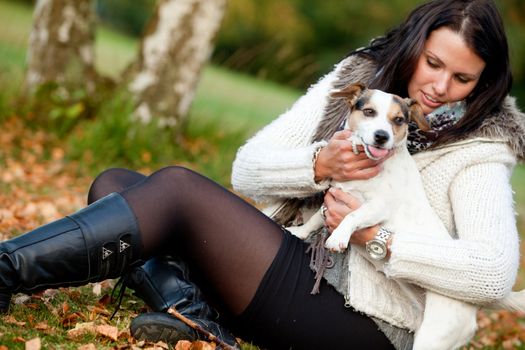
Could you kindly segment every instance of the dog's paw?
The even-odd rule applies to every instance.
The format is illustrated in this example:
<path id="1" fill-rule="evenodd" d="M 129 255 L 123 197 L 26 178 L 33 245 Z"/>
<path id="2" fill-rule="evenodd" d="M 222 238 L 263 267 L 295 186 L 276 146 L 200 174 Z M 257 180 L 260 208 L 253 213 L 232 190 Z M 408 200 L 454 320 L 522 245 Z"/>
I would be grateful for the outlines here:
<path id="1" fill-rule="evenodd" d="M 326 240 L 325 244 L 325 248 L 331 251 L 340 253 L 345 251 L 348 247 L 348 240 L 341 240 L 336 236 L 332 235 Z"/>
<path id="2" fill-rule="evenodd" d="M 287 227 L 286 229 L 293 235 L 303 240 L 307 238 L 310 233 L 308 229 L 306 229 L 306 231 L 304 226 L 294 226 L 292 227 Z"/>

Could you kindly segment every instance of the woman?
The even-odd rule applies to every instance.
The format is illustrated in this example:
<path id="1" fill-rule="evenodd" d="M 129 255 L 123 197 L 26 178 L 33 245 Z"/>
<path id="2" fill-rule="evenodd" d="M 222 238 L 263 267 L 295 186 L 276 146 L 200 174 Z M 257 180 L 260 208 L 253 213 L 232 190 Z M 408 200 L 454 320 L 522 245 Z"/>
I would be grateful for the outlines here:
<path id="1" fill-rule="evenodd" d="M 310 295 L 316 273 L 310 269 L 310 257 L 305 251 L 307 243 L 298 240 L 258 210 L 212 182 L 188 170 L 176 167 L 164 168 L 147 177 L 123 170 L 112 170 L 102 174 L 94 183 L 90 192 L 91 201 L 116 190 L 73 215 L 0 244 L 0 301 L 6 306 L 12 292 L 29 292 L 47 287 L 73 285 L 119 276 L 135 267 L 128 280 L 159 311 L 166 304 L 179 304 L 188 317 L 232 346 L 236 342 L 212 319 L 213 315 L 192 283 L 188 282 L 184 268 L 171 266 L 157 257 L 168 254 L 184 259 L 207 300 L 218 308 L 236 335 L 270 349 L 368 348 L 379 349 L 409 349 L 423 310 L 420 286 L 462 300 L 482 304 L 503 297 L 511 290 L 518 266 L 518 240 L 508 179 L 517 158 L 525 158 L 525 121 L 507 95 L 511 85 L 507 43 L 499 15 L 491 0 L 462 1 L 436 0 L 417 7 L 402 25 L 346 58 L 284 114 L 258 134 L 239 151 L 233 170 L 234 187 L 254 199 L 277 203 L 289 198 L 308 198 L 327 189 L 327 179 L 347 180 L 369 178 L 380 172 L 380 165 L 352 152 L 345 132 L 337 131 L 346 107 L 326 98 L 330 90 L 358 80 L 389 92 L 416 99 L 422 106 L 436 132 L 425 134 L 412 130 L 411 144 L 431 203 L 455 239 L 430 240 L 422 235 L 392 233 L 388 241 L 389 255 L 382 261 L 384 273 L 377 271 L 369 261 L 352 253 L 334 257 L 335 266 L 325 270 L 318 295 Z M 163 312 L 137 316 L 131 327 L 136 336 L 152 339 L 167 333 L 172 341 L 187 330 L 179 321 Z M 344 215 L 359 205 L 352 197 L 330 190 L 325 197 L 327 228 L 334 229 Z M 363 245 L 377 234 L 378 226 L 353 233 L 352 244 Z M 287 223 L 307 217 L 309 211 L 300 209 L 281 213 L 279 220 Z"/>

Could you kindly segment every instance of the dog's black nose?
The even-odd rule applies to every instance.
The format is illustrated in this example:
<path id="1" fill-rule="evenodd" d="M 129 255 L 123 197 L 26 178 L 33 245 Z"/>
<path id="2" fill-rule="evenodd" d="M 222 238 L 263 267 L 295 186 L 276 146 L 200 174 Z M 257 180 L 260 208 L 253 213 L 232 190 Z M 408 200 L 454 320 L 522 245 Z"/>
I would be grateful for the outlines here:
<path id="1" fill-rule="evenodd" d="M 374 134 L 374 139 L 377 144 L 383 144 L 388 141 L 390 136 L 389 135 L 385 130 L 376 130 Z"/>

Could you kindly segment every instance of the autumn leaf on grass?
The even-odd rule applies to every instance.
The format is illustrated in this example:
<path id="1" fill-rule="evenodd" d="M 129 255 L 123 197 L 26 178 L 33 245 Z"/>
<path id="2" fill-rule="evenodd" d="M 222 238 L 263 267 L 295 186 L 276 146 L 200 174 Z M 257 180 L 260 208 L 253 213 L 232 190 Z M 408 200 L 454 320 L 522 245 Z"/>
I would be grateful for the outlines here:
<path id="1" fill-rule="evenodd" d="M 18 337 L 13 338 L 13 342 L 18 343 L 24 343 L 27 341 L 22 337 L 18 336 Z"/>
<path id="2" fill-rule="evenodd" d="M 87 333 L 95 333 L 94 329 L 95 325 L 94 322 L 87 322 L 83 323 L 77 323 L 74 328 L 67 331 L 68 337 L 72 339 L 79 337 Z"/>
<path id="3" fill-rule="evenodd" d="M 145 342 L 147 343 L 137 343 L 137 345 L 139 348 L 143 348 L 145 350 L 168 350 L 171 348 L 170 347 L 167 343 L 160 341 L 159 342 L 153 343 Z M 145 344 L 152 344 L 151 346 Z"/>
<path id="4" fill-rule="evenodd" d="M 67 315 L 70 308 L 69 304 L 67 302 L 63 302 L 61 305 L 61 309 L 60 311 L 62 315 Z"/>
<path id="5" fill-rule="evenodd" d="M 38 338 L 34 338 L 26 342 L 25 343 L 25 350 L 40 350 L 41 348 L 41 342 L 40 338 L 36 337 Z"/>
<path id="6" fill-rule="evenodd" d="M 90 311 L 90 315 L 89 318 L 94 320 L 98 315 L 109 316 L 112 314 L 104 307 L 102 307 L 95 305 L 93 306 L 87 306 L 88 310 Z"/>
<path id="7" fill-rule="evenodd" d="M 26 325 L 26 322 L 19 321 L 15 319 L 12 315 L 8 315 L 3 317 L 3 321 L 9 324 L 13 324 L 22 327 Z"/>
<path id="8" fill-rule="evenodd" d="M 107 294 L 104 294 L 97 302 L 98 305 L 103 306 L 109 305 L 113 301 L 111 296 Z"/>
<path id="9" fill-rule="evenodd" d="M 90 344 L 86 344 L 78 347 L 77 350 L 97 350 L 96 346 L 92 343 L 88 343 Z"/>
<path id="10" fill-rule="evenodd" d="M 80 320 L 86 320 L 87 318 L 83 313 L 79 312 L 75 312 L 73 313 L 67 314 L 62 318 L 61 323 L 63 326 L 67 327 L 77 323 Z"/>
<path id="11" fill-rule="evenodd" d="M 101 335 L 114 341 L 118 341 L 119 332 L 117 327 L 108 325 L 97 325 L 95 328 L 96 333 Z"/>
<path id="12" fill-rule="evenodd" d="M 12 302 L 16 305 L 24 304 L 33 298 L 29 295 L 25 294 L 17 294 L 12 300 Z"/>
<path id="13" fill-rule="evenodd" d="M 47 322 L 45 321 L 37 323 L 34 327 L 34 329 L 41 331 L 46 331 L 50 328 Z"/>
<path id="14" fill-rule="evenodd" d="M 94 322 L 87 322 L 83 323 L 77 323 L 74 329 L 72 329 L 67 332 L 69 338 L 76 338 L 82 336 L 83 334 L 90 333 L 100 335 L 104 337 L 108 338 L 114 341 L 117 341 L 119 332 L 117 327 L 106 325 L 95 325 Z"/>
<path id="15" fill-rule="evenodd" d="M 102 292 L 102 285 L 99 283 L 94 283 L 93 286 L 92 291 L 95 296 L 100 297 Z"/>
<path id="16" fill-rule="evenodd" d="M 178 341 L 175 347 L 175 350 L 213 350 L 217 347 L 214 344 L 203 341 L 196 341 L 192 342 L 185 340 L 180 340 L 182 341 Z"/>

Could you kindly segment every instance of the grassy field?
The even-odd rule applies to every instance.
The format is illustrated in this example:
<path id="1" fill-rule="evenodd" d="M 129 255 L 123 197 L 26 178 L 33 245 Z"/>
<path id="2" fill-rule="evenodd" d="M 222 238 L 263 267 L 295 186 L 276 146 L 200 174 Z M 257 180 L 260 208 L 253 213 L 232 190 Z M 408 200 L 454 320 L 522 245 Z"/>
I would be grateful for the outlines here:
<path id="1" fill-rule="evenodd" d="M 229 173 L 235 150 L 252 134 L 291 106 L 295 99 L 300 95 L 299 91 L 265 81 L 257 80 L 247 76 L 208 65 L 203 72 L 190 113 L 186 135 L 194 138 L 200 135 L 207 135 L 217 148 L 211 156 L 199 154 L 203 160 L 199 165 L 199 170 L 225 185 L 229 185 Z M 31 10 L 27 5 L 6 1 L 0 1 L 0 21 L 7 30 L 0 31 L 0 81 L 10 81 L 9 88 L 17 88 L 21 82 L 24 66 L 26 49 L 31 26 Z M 111 77 L 118 77 L 135 55 L 138 45 L 137 40 L 110 30 L 100 25 L 97 30 L 96 41 L 96 66 L 100 73 Z M 111 164 L 101 164 L 101 169 Z M 216 132 L 219 127 L 222 131 Z"/>
<path id="2" fill-rule="evenodd" d="M 227 186 L 236 149 L 254 132 L 291 106 L 302 92 L 209 65 L 203 73 L 191 111 L 186 132 L 190 141 L 181 157 L 172 159 L 170 163 L 190 163 L 207 175 Z M 14 332 L 20 332 L 19 327 L 24 329 L 23 335 L 26 339 L 46 333 L 46 348 L 59 349 L 76 349 L 79 343 L 67 344 L 68 338 L 55 330 L 80 321 L 88 322 L 99 317 L 107 318 L 107 313 L 113 309 L 107 305 L 107 301 L 95 296 L 90 287 L 66 290 L 55 296 L 38 295 L 27 306 L 16 306 L 14 312 L 15 318 L 0 323 L 0 350 L 4 350 L 2 337 Z M 31 9 L 26 5 L 0 0 L 0 22 L 3 28 L 0 32 L 0 81 L 4 92 L 10 89 L 16 90 L 22 80 L 27 45 L 31 24 Z M 96 50 L 98 70 L 108 76 L 117 77 L 134 56 L 138 45 L 136 40 L 100 26 L 97 32 Z M 522 164 L 516 168 L 512 178 L 521 235 L 525 235 L 525 168 Z M 141 310 L 141 305 L 136 303 L 136 299 L 126 297 L 123 310 L 114 322 L 122 331 L 129 322 L 129 318 Z M 37 195 L 49 198 L 59 196 L 73 188 L 79 193 L 85 182 L 72 186 L 67 180 L 56 179 L 65 188 L 58 190 L 48 187 Z M 81 342 L 97 344 L 97 348 L 112 349 L 111 341 L 101 342 L 93 335 L 86 335 Z M 9 349 L 23 349 L 23 339 L 10 340 Z M 521 269 L 516 288 L 525 288 L 525 269 Z M 92 172 L 96 172 L 108 164 L 95 162 Z M 0 192 L 11 190 L 10 185 L 0 182 Z M 104 285 L 103 293 L 109 291 L 109 287 Z M 0 93 L 0 98 L 5 98 L 6 94 Z M 77 198 L 70 203 L 80 203 Z M 118 337 L 127 337 L 125 332 Z M 3 171 L 6 164 L 0 164 Z M 36 148 L 46 148 L 41 144 Z M 28 192 L 39 191 L 32 188 Z M 26 198 L 33 198 L 28 193 Z M 55 165 L 51 160 L 50 167 Z"/>

